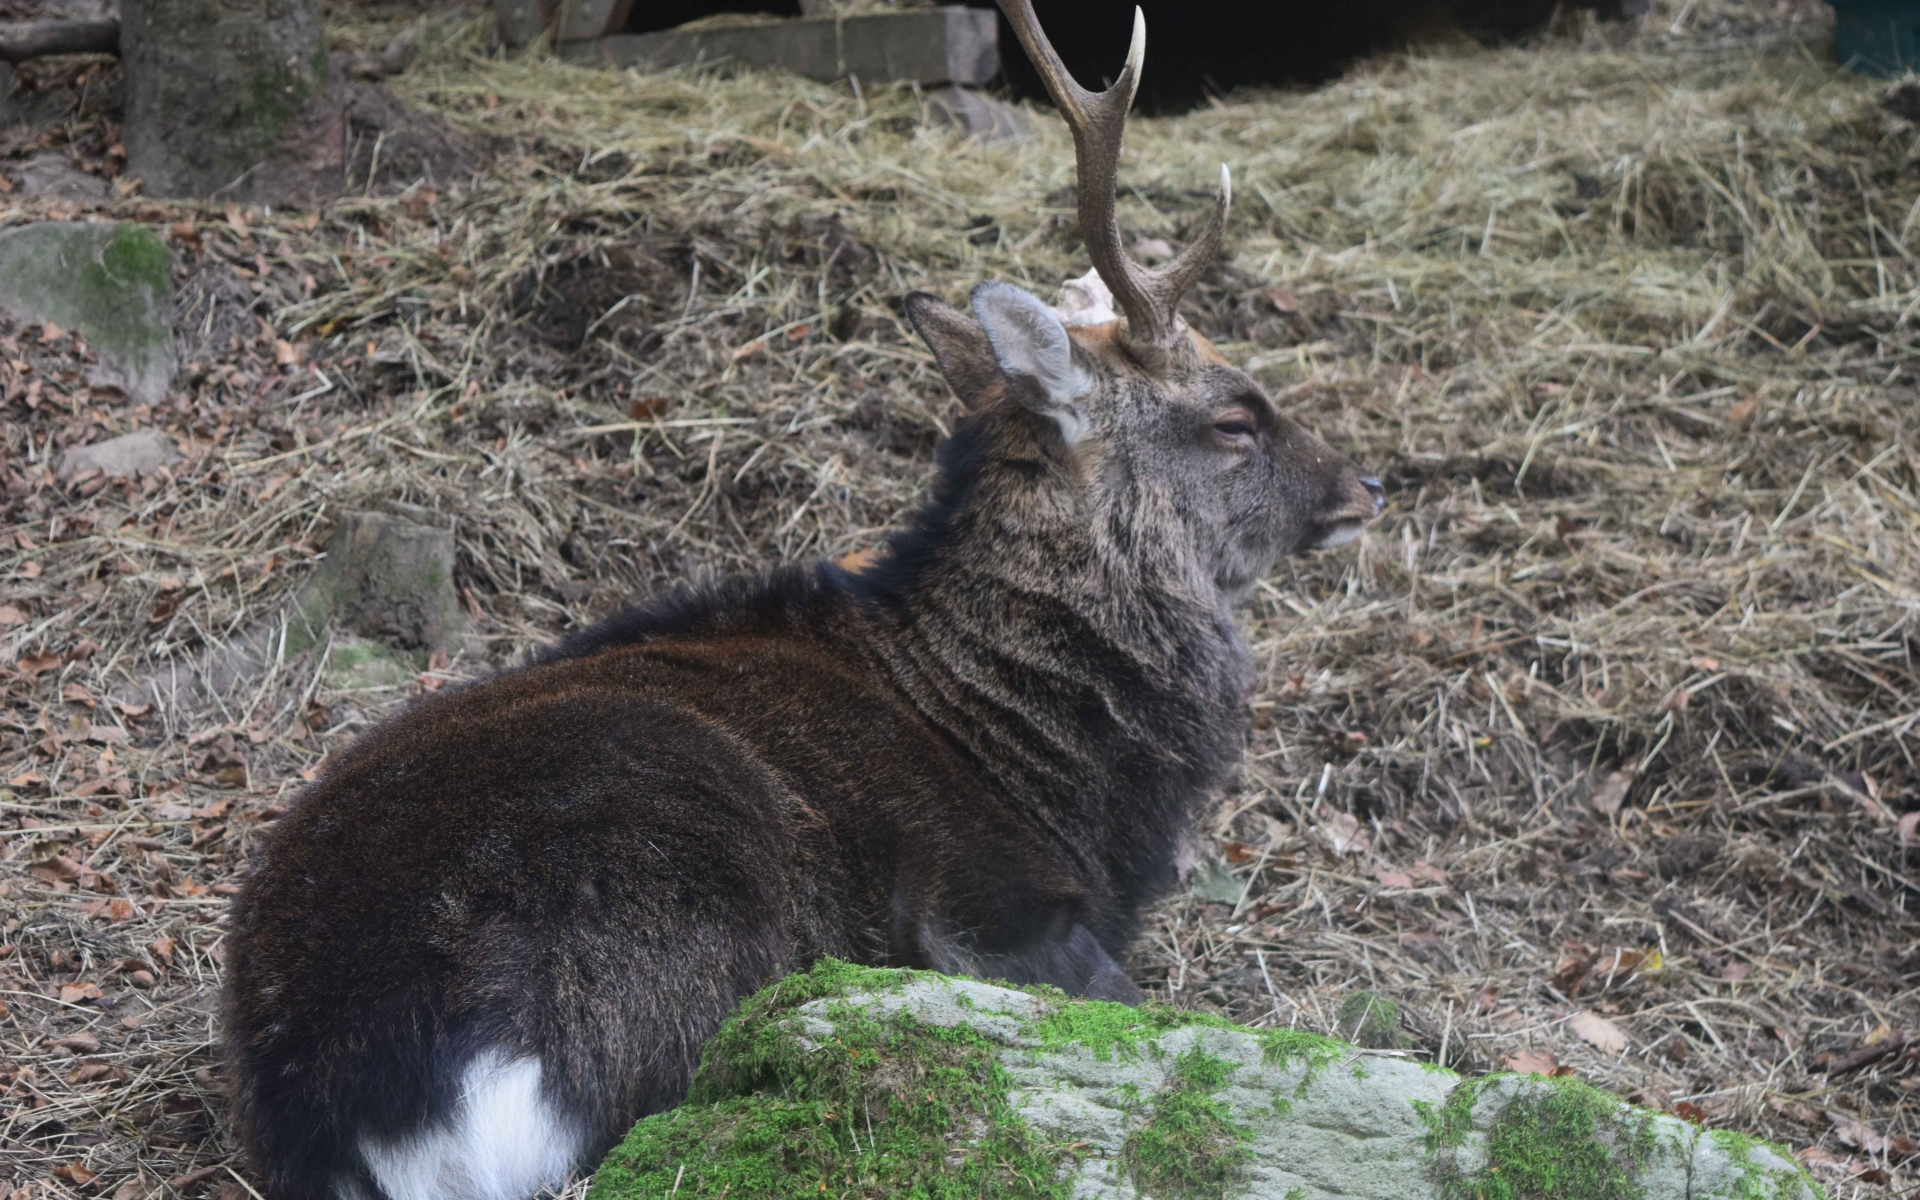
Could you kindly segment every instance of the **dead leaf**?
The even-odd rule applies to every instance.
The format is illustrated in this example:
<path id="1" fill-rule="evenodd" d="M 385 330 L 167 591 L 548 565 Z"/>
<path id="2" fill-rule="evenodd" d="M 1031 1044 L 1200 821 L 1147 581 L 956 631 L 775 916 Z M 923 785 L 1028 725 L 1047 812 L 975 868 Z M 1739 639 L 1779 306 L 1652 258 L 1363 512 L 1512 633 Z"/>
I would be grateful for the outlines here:
<path id="1" fill-rule="evenodd" d="M 154 940 L 148 948 L 169 967 L 173 961 L 176 944 L 173 938 L 166 935 L 162 935 Z"/>
<path id="2" fill-rule="evenodd" d="M 236 236 L 243 239 L 249 237 L 249 226 L 237 204 L 229 203 L 226 208 L 225 219 Z"/>
<path id="3" fill-rule="evenodd" d="M 90 981 L 77 982 L 60 987 L 59 998 L 63 1004 L 80 1004 L 88 1001 L 101 999 L 103 994 L 98 984 Z"/>
<path id="4" fill-rule="evenodd" d="M 1576 1035 L 1604 1054 L 1618 1054 L 1624 1052 L 1630 1044 L 1627 1034 L 1613 1023 L 1591 1012 L 1581 1012 L 1573 1015 L 1568 1022 L 1568 1026 Z"/>
<path id="5" fill-rule="evenodd" d="M 116 701 L 115 705 L 122 714 L 130 718 L 140 718 L 149 714 L 153 708 L 152 703 L 140 703 L 132 704 Z"/>
<path id="6" fill-rule="evenodd" d="M 1404 873 L 1383 868 L 1375 872 L 1375 877 L 1383 887 L 1396 888 L 1410 888 L 1415 885 L 1412 877 Z"/>
<path id="7" fill-rule="evenodd" d="M 1916 831 L 1920 831 L 1920 808 L 1901 816 L 1896 826 L 1900 847 L 1905 848 L 1915 839 Z"/>
<path id="8" fill-rule="evenodd" d="M 400 195 L 399 202 L 403 209 L 414 219 L 425 219 L 438 199 L 438 193 L 433 189 L 415 185 Z"/>
<path id="9" fill-rule="evenodd" d="M 82 1031 L 55 1039 L 54 1045 L 81 1053 L 95 1053 L 99 1051 L 101 1044 L 97 1036 L 89 1032 Z"/>
<path id="10" fill-rule="evenodd" d="M 59 655 L 48 651 L 35 654 L 23 655 L 15 662 L 16 669 L 29 677 L 36 677 L 41 673 L 59 668 L 65 660 Z"/>
<path id="11" fill-rule="evenodd" d="M 1505 1068 L 1518 1073 L 1540 1075 L 1550 1077 L 1568 1077 L 1575 1074 L 1572 1068 L 1562 1065 L 1551 1051 L 1526 1050 L 1507 1057 L 1502 1061 Z"/>
<path id="12" fill-rule="evenodd" d="M 631 401 L 626 409 L 630 418 L 637 421 L 654 419 L 664 414 L 672 405 L 671 398 L 663 396 L 651 396 Z"/>
<path id="13" fill-rule="evenodd" d="M 85 740 L 103 745 L 127 745 L 129 737 L 126 731 L 116 726 L 99 724 L 90 722 Z"/>
<path id="14" fill-rule="evenodd" d="M 1336 855 L 1355 855 L 1367 853 L 1370 848 L 1370 837 L 1353 814 L 1341 812 L 1335 815 L 1330 822 L 1320 826 L 1318 830 Z"/>
<path id="15" fill-rule="evenodd" d="M 1492 982 L 1487 982 L 1476 994 L 1473 1001 L 1473 1007 L 1478 1011 L 1484 1013 L 1492 1011 L 1498 1004 L 1500 993 L 1498 986 Z"/>
<path id="16" fill-rule="evenodd" d="M 28 619 L 21 609 L 11 604 L 0 604 L 0 628 L 10 627 L 25 624 Z"/>
<path id="17" fill-rule="evenodd" d="M 97 1177 L 97 1173 L 88 1169 L 80 1161 L 76 1160 L 55 1169 L 51 1174 L 65 1179 L 77 1185 L 82 1186 L 89 1184 Z"/>
<path id="18" fill-rule="evenodd" d="M 1638 766 L 1634 764 L 1612 772 L 1596 787 L 1590 799 L 1591 805 L 1603 814 L 1611 816 L 1618 812 L 1628 793 L 1637 774 Z"/>
<path id="19" fill-rule="evenodd" d="M 1751 425 L 1757 409 L 1757 397 L 1749 397 L 1733 403 L 1728 410 L 1728 421 L 1735 429 L 1744 430 Z"/>
<path id="20" fill-rule="evenodd" d="M 1251 860 L 1255 855 L 1254 849 L 1245 843 L 1237 841 L 1230 841 L 1222 845 L 1222 853 L 1230 864 L 1239 865 Z"/>
<path id="21" fill-rule="evenodd" d="M 1826 1117 L 1833 1124 L 1835 1136 L 1845 1145 L 1869 1154 L 1881 1154 L 1887 1149 L 1887 1138 L 1854 1115 L 1834 1110 L 1827 1110 Z"/>
<path id="22" fill-rule="evenodd" d="M 1297 313 L 1301 311 L 1302 305 L 1296 294 L 1291 289 L 1278 285 L 1265 288 L 1265 295 L 1278 311 L 1285 313 Z"/>
<path id="23" fill-rule="evenodd" d="M 43 342 L 52 343 L 62 341 L 68 336 L 66 331 L 53 322 L 49 321 L 43 323 L 40 328 L 40 337 Z"/>
<path id="24" fill-rule="evenodd" d="M 150 1182 L 141 1176 L 132 1176 L 125 1181 L 112 1193 L 111 1200 L 143 1200 L 155 1190 Z"/>
<path id="25" fill-rule="evenodd" d="M 1445 871 L 1424 860 L 1419 860 L 1414 864 L 1409 873 L 1416 882 L 1432 886 L 1445 886 L 1448 882 L 1448 876 Z"/>
<path id="26" fill-rule="evenodd" d="M 1672 1115 L 1697 1126 L 1704 1125 L 1707 1115 L 1705 1111 L 1696 1105 L 1685 1101 L 1674 1104 L 1672 1111 Z"/>

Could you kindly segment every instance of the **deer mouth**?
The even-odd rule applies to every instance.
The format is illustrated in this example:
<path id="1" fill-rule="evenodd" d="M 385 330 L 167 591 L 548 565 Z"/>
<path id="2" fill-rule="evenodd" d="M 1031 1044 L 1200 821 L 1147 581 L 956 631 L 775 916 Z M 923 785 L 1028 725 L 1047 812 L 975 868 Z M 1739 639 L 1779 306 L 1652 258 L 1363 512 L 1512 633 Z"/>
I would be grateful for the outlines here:
<path id="1" fill-rule="evenodd" d="M 1384 508 L 1385 498 L 1384 488 L 1380 480 L 1372 476 L 1356 476 L 1353 485 L 1341 505 L 1315 522 L 1313 534 L 1305 541 L 1304 548 L 1325 549 L 1344 545 L 1356 539 L 1366 522 L 1374 518 Z"/>

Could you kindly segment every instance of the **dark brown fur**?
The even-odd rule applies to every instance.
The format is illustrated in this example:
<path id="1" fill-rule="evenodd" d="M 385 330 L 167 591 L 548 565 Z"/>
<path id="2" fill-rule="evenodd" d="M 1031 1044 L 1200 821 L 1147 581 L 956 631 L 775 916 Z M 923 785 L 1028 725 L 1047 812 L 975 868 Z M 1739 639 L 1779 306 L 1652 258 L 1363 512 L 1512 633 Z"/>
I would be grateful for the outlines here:
<path id="1" fill-rule="evenodd" d="M 239 1129 L 275 1200 L 381 1193 L 357 1147 L 363 1138 L 402 1139 L 456 1119 L 462 1067 L 485 1047 L 539 1059 L 544 1099 L 582 1131 L 586 1167 L 637 1118 L 680 1099 L 702 1043 L 743 995 L 824 955 L 1057 984 L 1073 993 L 1131 1000 L 1139 994 L 1116 965 L 1143 905 L 1175 881 L 1174 848 L 1239 756 L 1248 661 L 1227 607 L 1247 573 L 1373 513 L 1377 487 L 1270 407 L 1248 379 L 1197 348 L 1148 374 L 1109 335 L 1076 331 L 1074 357 L 1100 386 L 1090 435 L 1068 446 L 1028 377 L 1003 372 L 978 325 L 924 295 L 909 308 L 972 414 L 944 448 L 933 494 L 919 519 L 856 572 L 819 562 L 681 595 L 611 620 L 530 666 L 412 706 L 343 753 L 284 819 L 234 910 L 225 1024 Z M 1260 423 L 1254 450 L 1210 432 L 1223 407 Z"/>

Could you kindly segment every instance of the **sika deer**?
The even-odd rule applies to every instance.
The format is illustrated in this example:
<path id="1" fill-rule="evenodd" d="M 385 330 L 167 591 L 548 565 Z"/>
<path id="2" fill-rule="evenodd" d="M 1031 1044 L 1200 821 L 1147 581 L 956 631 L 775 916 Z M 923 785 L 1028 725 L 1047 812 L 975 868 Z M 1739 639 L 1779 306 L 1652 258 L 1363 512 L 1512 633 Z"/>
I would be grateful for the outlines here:
<path id="1" fill-rule="evenodd" d="M 1349 540 L 1380 505 L 1380 488 L 1286 416 L 1176 316 L 1177 301 L 1218 251 L 1228 194 L 1184 256 L 1155 272 L 1127 260 L 1115 221 L 1114 184 L 1123 124 L 1141 64 L 1143 25 L 1115 88 L 1087 94 L 1063 71 L 1025 0 L 1002 2 L 1075 135 L 1084 231 L 1094 265 L 1070 324 L 1027 292 L 995 282 L 973 289 L 971 318 L 920 292 L 905 307 L 969 414 L 941 451 L 930 499 L 859 573 L 819 561 L 681 594 L 617 617 L 522 668 L 415 704 L 342 753 L 282 822 L 233 911 L 226 1010 L 227 1047 L 240 1133 L 274 1200 L 518 1200 L 593 1163 L 638 1118 L 681 1098 L 703 1042 L 741 997 L 823 955 L 1055 984 L 1080 995 L 1135 1001 L 1140 994 L 1117 964 L 1143 905 L 1175 882 L 1174 847 L 1240 755 L 1250 663 L 1230 610 L 1279 555 Z M 1126 319 L 1102 319 L 1105 280 Z"/>

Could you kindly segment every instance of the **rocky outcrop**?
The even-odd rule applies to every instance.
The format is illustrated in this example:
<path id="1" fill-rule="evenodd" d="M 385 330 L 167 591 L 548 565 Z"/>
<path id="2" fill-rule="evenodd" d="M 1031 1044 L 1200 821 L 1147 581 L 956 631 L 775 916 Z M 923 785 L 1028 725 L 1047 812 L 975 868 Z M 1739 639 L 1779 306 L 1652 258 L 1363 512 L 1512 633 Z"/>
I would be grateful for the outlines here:
<path id="1" fill-rule="evenodd" d="M 642 1121 L 595 1175 L 593 1199 L 930 1195 L 1132 1200 L 1188 1198 L 1486 1200 L 1812 1200 L 1822 1193 L 1786 1154 L 1774 1147 L 1632 1106 L 1575 1080 L 1504 1074 L 1471 1079 L 1402 1057 L 1296 1031 L 1252 1029 L 1161 1008 L 1134 1009 L 917 972 L 867 969 L 830 961 L 752 997 L 710 1043 L 687 1104 Z"/>

